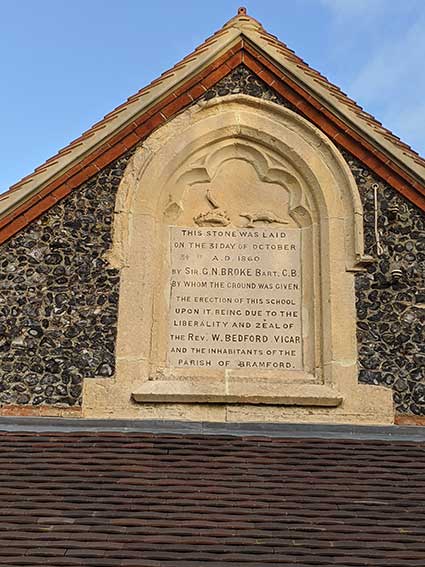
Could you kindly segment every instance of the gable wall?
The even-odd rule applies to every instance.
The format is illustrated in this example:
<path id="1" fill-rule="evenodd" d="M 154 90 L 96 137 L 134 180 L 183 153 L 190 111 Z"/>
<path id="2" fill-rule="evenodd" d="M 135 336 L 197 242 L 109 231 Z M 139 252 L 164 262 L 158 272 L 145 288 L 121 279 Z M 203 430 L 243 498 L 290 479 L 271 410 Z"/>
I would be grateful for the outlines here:
<path id="1" fill-rule="evenodd" d="M 119 272 L 109 267 L 103 255 L 111 247 L 111 234 L 116 191 L 132 152 L 129 153 L 88 181 L 3 245 L 1 254 L 0 291 L 0 404 L 50 404 L 70 406 L 80 405 L 83 377 L 112 376 L 114 372 L 114 356 L 119 290 Z"/>
<path id="2" fill-rule="evenodd" d="M 4 283 L 1 290 L 0 319 L 0 348 L 3 356 L 0 374 L 0 404 L 37 405 L 42 404 L 76 406 L 80 404 L 83 378 L 113 376 L 119 283 L 119 273 L 108 267 L 104 255 L 110 246 L 113 210 L 116 190 L 131 152 L 109 166 L 47 212 L 38 220 L 3 245 L 1 269 Z M 378 183 L 378 225 L 383 253 L 377 262 L 368 267 L 367 272 L 358 274 L 356 282 L 360 371 L 360 382 L 393 387 L 397 412 L 425 416 L 425 361 L 421 351 L 425 318 L 425 299 L 419 287 L 423 277 L 418 268 L 425 255 L 424 216 L 420 211 L 366 169 L 352 156 L 342 150 L 357 182 L 365 210 L 366 253 L 376 256 L 373 184 Z M 296 110 L 244 67 L 239 67 L 206 93 L 205 98 L 241 93 L 266 99 Z M 403 275 L 399 283 L 391 282 L 393 267 L 402 268 Z"/>

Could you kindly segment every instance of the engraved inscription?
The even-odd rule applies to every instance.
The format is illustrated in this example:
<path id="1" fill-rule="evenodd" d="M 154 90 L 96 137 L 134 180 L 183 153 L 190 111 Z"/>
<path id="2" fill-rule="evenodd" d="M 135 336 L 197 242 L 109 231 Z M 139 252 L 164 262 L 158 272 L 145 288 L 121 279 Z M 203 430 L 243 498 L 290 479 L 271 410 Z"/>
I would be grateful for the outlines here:
<path id="1" fill-rule="evenodd" d="M 300 259 L 301 235 L 300 229 L 238 228 L 192 228 L 170 227 L 170 253 L 171 257 L 168 362 L 171 367 L 199 367 L 239 369 L 246 368 L 273 370 L 302 370 L 301 271 Z"/>

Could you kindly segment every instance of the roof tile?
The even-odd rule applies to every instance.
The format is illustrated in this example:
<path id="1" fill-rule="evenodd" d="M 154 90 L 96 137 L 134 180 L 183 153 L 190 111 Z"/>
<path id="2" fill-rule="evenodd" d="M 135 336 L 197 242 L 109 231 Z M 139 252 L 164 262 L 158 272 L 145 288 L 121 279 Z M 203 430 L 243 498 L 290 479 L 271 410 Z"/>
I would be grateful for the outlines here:
<path id="1" fill-rule="evenodd" d="M 311 567 L 335 565 L 342 567 L 366 566 L 419 567 L 425 565 L 425 444 L 409 441 L 349 440 L 214 436 L 108 432 L 96 433 L 0 433 L 0 565 L 45 565 L 154 566 L 231 567 L 253 565 Z"/>

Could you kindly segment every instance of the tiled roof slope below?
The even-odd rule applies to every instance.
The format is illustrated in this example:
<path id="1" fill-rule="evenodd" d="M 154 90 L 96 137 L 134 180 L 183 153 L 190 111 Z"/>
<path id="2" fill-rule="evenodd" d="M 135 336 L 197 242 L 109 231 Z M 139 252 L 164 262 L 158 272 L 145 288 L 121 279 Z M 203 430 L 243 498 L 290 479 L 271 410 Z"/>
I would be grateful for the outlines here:
<path id="1" fill-rule="evenodd" d="M 222 566 L 351 567 L 423 567 L 425 563 L 425 444 L 411 442 L 274 438 L 130 433 L 15 433 L 0 434 L 0 565 L 98 566 L 179 567 Z"/>

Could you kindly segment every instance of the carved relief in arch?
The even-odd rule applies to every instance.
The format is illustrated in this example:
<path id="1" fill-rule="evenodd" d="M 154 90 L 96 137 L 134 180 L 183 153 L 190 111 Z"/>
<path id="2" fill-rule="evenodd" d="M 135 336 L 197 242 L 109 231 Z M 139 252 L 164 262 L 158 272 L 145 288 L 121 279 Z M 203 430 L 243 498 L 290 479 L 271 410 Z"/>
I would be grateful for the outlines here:
<path id="1" fill-rule="evenodd" d="M 264 149 L 256 147 L 254 143 L 248 143 L 231 138 L 200 150 L 199 155 L 195 156 L 195 161 L 184 165 L 187 169 L 172 184 L 174 191 L 170 193 L 170 205 L 173 210 L 183 212 L 181 205 L 183 193 L 190 200 L 188 193 L 195 192 L 205 198 L 206 211 L 200 213 L 193 219 L 196 224 L 201 226 L 239 226 L 252 228 L 260 223 L 269 224 L 289 224 L 290 220 L 284 218 L 290 215 L 289 197 L 292 204 L 300 194 L 299 184 L 295 176 Z M 200 203 L 189 204 L 188 208 L 198 207 Z M 236 191 L 238 195 L 231 195 Z"/>

